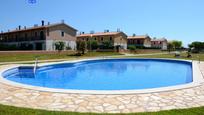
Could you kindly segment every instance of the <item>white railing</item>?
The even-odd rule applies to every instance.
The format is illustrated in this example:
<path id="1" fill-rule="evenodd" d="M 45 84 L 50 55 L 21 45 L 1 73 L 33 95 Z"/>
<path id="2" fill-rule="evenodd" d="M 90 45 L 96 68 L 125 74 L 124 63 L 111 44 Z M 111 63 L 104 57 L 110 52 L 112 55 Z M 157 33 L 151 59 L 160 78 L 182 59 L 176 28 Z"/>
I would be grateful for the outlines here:
<path id="1" fill-rule="evenodd" d="M 38 66 L 38 58 L 36 56 L 35 63 L 33 70 L 34 74 L 36 73 L 36 70 Z"/>

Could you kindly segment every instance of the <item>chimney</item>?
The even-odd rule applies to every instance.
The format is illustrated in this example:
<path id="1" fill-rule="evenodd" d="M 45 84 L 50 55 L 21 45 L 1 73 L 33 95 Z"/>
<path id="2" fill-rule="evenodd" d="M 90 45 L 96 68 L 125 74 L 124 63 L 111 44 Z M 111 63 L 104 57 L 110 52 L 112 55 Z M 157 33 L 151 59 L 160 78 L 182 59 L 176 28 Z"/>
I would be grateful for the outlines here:
<path id="1" fill-rule="evenodd" d="M 50 22 L 48 22 L 48 25 L 50 25 Z"/>
<path id="2" fill-rule="evenodd" d="M 105 33 L 109 32 L 109 30 L 104 30 L 104 34 Z"/>
<path id="3" fill-rule="evenodd" d="M 120 28 L 117 28 L 117 32 L 120 32 Z"/>
<path id="4" fill-rule="evenodd" d="M 42 22 L 42 26 L 44 26 L 44 20 L 40 21 Z"/>
<path id="5" fill-rule="evenodd" d="M 62 21 L 60 22 L 64 24 L 65 21 L 64 20 L 60 20 Z"/>
<path id="6" fill-rule="evenodd" d="M 9 28 L 8 31 L 9 32 L 10 32 Z"/>
<path id="7" fill-rule="evenodd" d="M 3 33 L 2 29 L 1 32 L 2 33 Z"/>
<path id="8" fill-rule="evenodd" d="M 38 27 L 38 24 L 34 24 L 34 27 Z"/>
<path id="9" fill-rule="evenodd" d="M 25 31 L 26 30 L 26 26 L 24 26 Z"/>
<path id="10" fill-rule="evenodd" d="M 21 30 L 21 27 L 20 24 L 18 29 Z"/>

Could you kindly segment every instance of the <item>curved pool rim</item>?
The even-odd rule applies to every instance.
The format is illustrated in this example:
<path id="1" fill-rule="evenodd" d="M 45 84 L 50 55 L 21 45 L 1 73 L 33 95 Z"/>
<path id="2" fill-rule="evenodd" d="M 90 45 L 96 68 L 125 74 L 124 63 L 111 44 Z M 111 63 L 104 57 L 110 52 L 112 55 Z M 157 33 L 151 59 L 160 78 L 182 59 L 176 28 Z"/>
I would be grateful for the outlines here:
<path id="1" fill-rule="evenodd" d="M 23 64 L 8 66 L 10 67 L 6 67 L 0 70 L 0 82 L 5 84 L 21 88 L 33 90 L 49 92 L 60 93 L 80 94 L 112 94 L 110 95 L 119 94 L 136 94 L 141 93 L 139 94 L 151 93 L 162 92 L 176 90 L 189 88 L 193 87 L 200 86 L 204 81 L 202 74 L 199 68 L 198 61 L 187 60 L 177 59 L 151 58 L 95 58 L 93 59 L 85 59 L 69 61 L 58 62 L 48 63 L 39 64 L 40 67 L 58 64 L 69 63 L 73 63 L 87 61 L 101 60 L 108 59 L 145 59 L 167 61 L 186 62 L 191 62 L 192 64 L 192 70 L 193 76 L 192 74 L 193 79 L 194 80 L 190 83 L 172 86 L 162 87 L 158 88 L 144 89 L 123 90 L 81 90 L 65 89 L 49 88 L 37 86 L 29 85 L 16 82 L 8 80 L 5 78 L 4 78 L 2 74 L 10 69 L 21 67 L 34 66 L 32 65 L 21 65 Z"/>

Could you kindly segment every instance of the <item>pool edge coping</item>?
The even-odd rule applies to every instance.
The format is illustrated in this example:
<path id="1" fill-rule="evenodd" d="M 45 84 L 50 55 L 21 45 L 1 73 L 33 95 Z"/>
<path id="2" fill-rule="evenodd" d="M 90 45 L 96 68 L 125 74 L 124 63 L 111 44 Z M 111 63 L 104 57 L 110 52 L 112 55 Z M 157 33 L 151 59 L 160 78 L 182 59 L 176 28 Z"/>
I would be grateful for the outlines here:
<path id="1" fill-rule="evenodd" d="M 3 72 L 9 69 L 21 66 L 33 66 L 33 64 L 22 64 L 12 65 L 9 67 L 5 67 L 2 69 L 0 69 L 0 83 L 2 83 L 11 86 L 27 89 L 35 90 L 45 92 L 61 93 L 78 94 L 84 94 L 103 95 L 107 95 L 105 94 L 114 95 L 121 95 L 136 94 L 140 94 L 155 93 L 171 91 L 177 90 L 186 89 L 199 86 L 203 84 L 204 82 L 203 76 L 204 77 L 201 72 L 198 63 L 199 63 L 198 61 L 194 61 L 179 59 L 160 58 L 95 58 L 93 59 L 87 59 L 73 60 L 69 61 L 55 62 L 39 64 L 40 66 L 44 66 L 48 65 L 64 63 L 72 63 L 77 62 L 94 60 L 109 59 L 153 59 L 170 60 L 183 61 L 188 62 L 192 62 L 193 81 L 193 82 L 185 84 L 178 85 L 165 87 L 157 88 L 146 89 L 124 90 L 101 90 L 103 91 L 95 90 L 76 90 L 64 89 L 48 88 L 36 86 L 28 85 L 15 82 L 5 79 L 2 75 Z"/>

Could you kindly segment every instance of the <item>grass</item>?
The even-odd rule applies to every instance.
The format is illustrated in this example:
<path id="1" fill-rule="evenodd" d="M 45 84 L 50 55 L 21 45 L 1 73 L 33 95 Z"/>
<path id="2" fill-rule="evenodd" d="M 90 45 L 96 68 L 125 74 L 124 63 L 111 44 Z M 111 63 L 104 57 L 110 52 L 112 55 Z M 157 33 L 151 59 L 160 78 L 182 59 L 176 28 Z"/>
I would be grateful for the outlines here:
<path id="1" fill-rule="evenodd" d="M 190 54 L 193 56 L 191 58 L 187 58 L 187 54 L 186 53 L 182 53 L 180 57 L 175 57 L 174 54 L 158 54 L 152 55 L 138 56 L 130 56 L 128 57 L 141 58 L 166 58 L 179 59 L 194 60 L 199 60 L 200 58 L 200 61 L 204 61 L 204 53 L 194 54 Z"/>
<path id="2" fill-rule="evenodd" d="M 50 111 L 34 109 L 22 108 L 10 106 L 4 105 L 0 105 L 0 115 L 120 115 L 118 114 L 103 114 L 89 113 L 85 113 L 69 112 L 64 112 L 54 111 Z M 203 115 L 204 111 L 204 107 L 196 107 L 198 108 L 183 109 L 171 110 L 167 111 L 153 112 L 138 113 L 134 113 L 124 114 L 122 115 Z"/>
<path id="3" fill-rule="evenodd" d="M 69 54 L 63 53 L 59 54 L 61 53 L 49 54 L 20 54 L 10 53 L 8 54 L 1 54 L 0 57 L 0 62 L 8 62 L 23 61 L 32 61 L 36 59 L 34 58 L 38 57 L 39 60 L 43 60 L 58 59 L 69 59 L 78 58 L 77 56 L 73 56 Z M 104 56 L 118 55 L 122 55 L 120 53 L 114 52 L 89 52 L 91 53 L 87 53 L 84 55 L 79 57 L 82 58 L 89 57 Z"/>

